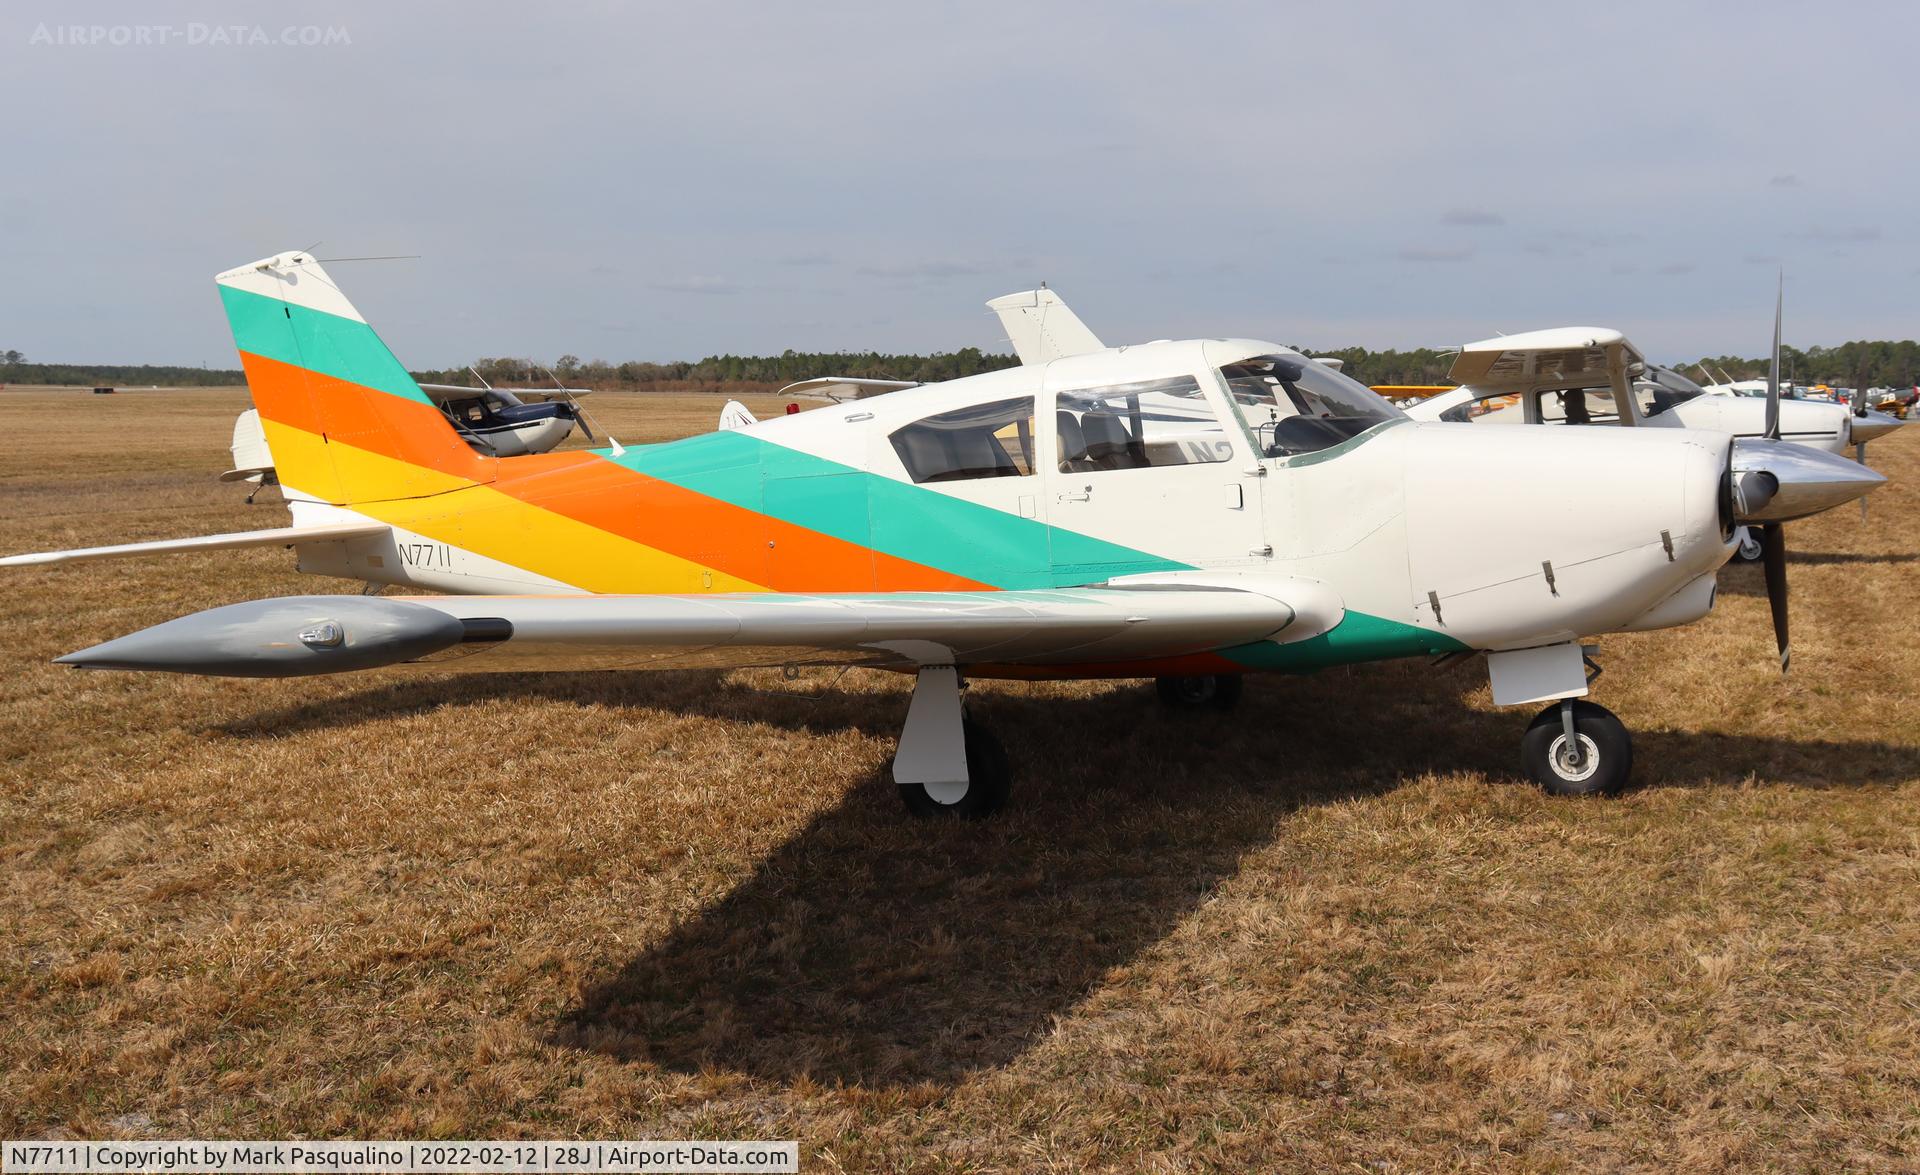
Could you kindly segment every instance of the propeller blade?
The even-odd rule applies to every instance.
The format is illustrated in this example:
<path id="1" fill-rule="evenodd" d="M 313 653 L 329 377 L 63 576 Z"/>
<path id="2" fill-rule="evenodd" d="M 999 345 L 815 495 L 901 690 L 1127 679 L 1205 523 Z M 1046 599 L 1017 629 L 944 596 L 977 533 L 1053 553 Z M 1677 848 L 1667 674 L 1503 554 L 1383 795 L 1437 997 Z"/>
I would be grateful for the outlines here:
<path id="1" fill-rule="evenodd" d="M 587 440 L 592 443 L 597 440 L 594 430 L 591 425 L 589 415 L 569 396 L 569 401 L 576 421 L 580 426 Z"/>
<path id="2" fill-rule="evenodd" d="M 1768 379 L 1768 388 L 1764 436 L 1769 439 L 1778 440 L 1781 434 L 1780 415 L 1780 381 L 1781 323 L 1783 307 L 1784 275 L 1782 271 L 1778 282 L 1773 340 Z"/>
<path id="3" fill-rule="evenodd" d="M 1787 581 L 1786 576 L 1786 551 L 1783 525 L 1776 523 L 1759 527 L 1764 575 L 1782 673 L 1786 675 L 1790 666 L 1790 655 Z"/>
<path id="4" fill-rule="evenodd" d="M 1866 442 L 1858 442 L 1855 446 L 1855 459 L 1858 464 L 1866 466 Z M 1866 522 L 1868 515 L 1868 508 L 1865 496 L 1860 499 L 1860 506 L 1861 520 Z"/>

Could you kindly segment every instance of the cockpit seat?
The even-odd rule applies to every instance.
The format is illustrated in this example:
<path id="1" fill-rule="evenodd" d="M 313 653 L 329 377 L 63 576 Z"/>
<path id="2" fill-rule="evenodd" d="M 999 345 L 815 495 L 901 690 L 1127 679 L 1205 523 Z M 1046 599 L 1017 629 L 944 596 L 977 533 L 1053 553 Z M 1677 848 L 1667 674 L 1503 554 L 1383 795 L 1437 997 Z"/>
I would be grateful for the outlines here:
<path id="1" fill-rule="evenodd" d="M 1114 470 L 1140 467 L 1145 462 L 1138 459 L 1127 432 L 1117 417 L 1110 413 L 1096 410 L 1087 412 L 1081 417 L 1080 424 L 1086 443 L 1087 468 L 1091 470 Z"/>

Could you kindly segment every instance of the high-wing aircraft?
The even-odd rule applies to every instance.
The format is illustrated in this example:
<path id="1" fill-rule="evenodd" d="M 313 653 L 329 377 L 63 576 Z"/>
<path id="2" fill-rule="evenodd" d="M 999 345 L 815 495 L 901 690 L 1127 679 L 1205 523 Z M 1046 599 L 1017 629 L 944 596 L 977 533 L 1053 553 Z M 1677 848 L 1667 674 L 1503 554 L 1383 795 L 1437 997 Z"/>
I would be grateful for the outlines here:
<path id="1" fill-rule="evenodd" d="M 1448 375 L 1458 384 L 1409 405 L 1406 412 L 1416 420 L 1498 424 L 1599 425 L 1712 430 L 1735 435 L 1735 469 L 1772 469 L 1801 455 L 1772 452 L 1773 440 L 1828 454 L 1844 454 L 1852 445 L 1859 468 L 1813 458 L 1800 475 L 1801 492 L 1776 501 L 1761 523 L 1785 522 L 1853 500 L 1884 479 L 1864 467 L 1866 443 L 1900 427 L 1898 419 L 1860 407 L 1858 411 L 1830 402 L 1785 399 L 1784 392 L 1768 399 L 1713 394 L 1673 369 L 1652 364 L 1617 330 L 1594 327 L 1562 327 L 1493 338 L 1464 345 Z M 1738 557 L 1757 561 L 1765 555 L 1761 534 L 1744 527 L 1739 535 Z"/>
<path id="2" fill-rule="evenodd" d="M 1764 391 L 1761 396 L 1715 395 L 1673 369 L 1649 363 L 1620 331 L 1596 327 L 1560 327 L 1482 340 L 1462 346 L 1448 377 L 1458 386 L 1438 390 L 1406 409 L 1417 420 L 1499 423 L 1616 424 L 1723 431 L 1745 439 L 1765 436 L 1768 409 Z M 1854 412 L 1831 401 L 1786 399 L 1784 391 L 1778 406 L 1782 440 L 1843 455 L 1851 445 L 1867 443 L 1901 426 L 1898 420 L 1873 411 Z"/>
<path id="3" fill-rule="evenodd" d="M 662 444 L 501 457 L 470 448 L 312 257 L 291 251 L 225 272 L 216 281 L 293 520 L 286 528 L 4 558 L 12 566 L 184 550 L 291 545 L 303 571 L 456 595 L 284 597 L 231 605 L 179 618 L 58 659 L 78 667 L 280 678 L 402 665 L 436 671 L 846 664 L 910 672 L 917 678 L 891 774 L 912 811 L 983 816 L 1006 800 L 1013 771 L 1004 748 L 965 712 L 965 677 L 1156 677 L 1169 705 L 1229 707 L 1247 672 L 1303 672 L 1369 660 L 1485 653 L 1497 705 L 1546 704 L 1520 741 L 1527 772 L 1553 793 L 1614 792 L 1626 783 L 1633 753 L 1626 727 L 1588 694 L 1586 637 L 1686 624 L 1707 613 L 1739 522 L 1799 493 L 1800 467 L 1736 472 L 1728 434 L 1664 429 L 1502 430 L 1419 424 L 1347 376 L 1273 343 L 1212 338 L 1107 348 L 1039 292 L 1010 312 L 1041 320 L 1021 343 L 1030 365 L 902 390 Z"/>

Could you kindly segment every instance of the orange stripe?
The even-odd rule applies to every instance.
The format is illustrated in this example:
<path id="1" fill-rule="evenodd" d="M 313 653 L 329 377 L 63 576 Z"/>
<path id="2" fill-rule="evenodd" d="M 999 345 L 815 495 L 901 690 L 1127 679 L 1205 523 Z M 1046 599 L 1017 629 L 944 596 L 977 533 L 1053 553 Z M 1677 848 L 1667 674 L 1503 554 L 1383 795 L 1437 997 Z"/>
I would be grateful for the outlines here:
<path id="1" fill-rule="evenodd" d="M 784 591 L 941 590 L 991 590 L 991 585 L 908 561 L 706 496 L 582 451 L 505 458 L 482 458 L 455 435 L 438 408 L 372 390 L 322 374 L 243 352 L 242 359 L 256 405 L 265 419 L 393 459 L 490 486 L 525 503 L 734 576 Z M 306 488 L 298 470 L 281 470 L 285 481 Z"/>
<path id="2" fill-rule="evenodd" d="M 508 459 L 501 467 L 519 472 L 522 461 L 544 467 L 493 483 L 496 490 L 605 530 L 781 591 L 945 590 L 992 590 L 991 585 L 914 563 L 686 489 L 587 453 L 573 452 Z"/>
<path id="3" fill-rule="evenodd" d="M 440 410 L 431 404 L 409 400 L 316 372 L 243 351 L 240 355 L 254 402 L 263 418 L 411 464 L 479 482 L 492 479 L 491 459 L 477 454 L 453 432 Z M 286 479 L 300 485 L 297 477 Z"/>

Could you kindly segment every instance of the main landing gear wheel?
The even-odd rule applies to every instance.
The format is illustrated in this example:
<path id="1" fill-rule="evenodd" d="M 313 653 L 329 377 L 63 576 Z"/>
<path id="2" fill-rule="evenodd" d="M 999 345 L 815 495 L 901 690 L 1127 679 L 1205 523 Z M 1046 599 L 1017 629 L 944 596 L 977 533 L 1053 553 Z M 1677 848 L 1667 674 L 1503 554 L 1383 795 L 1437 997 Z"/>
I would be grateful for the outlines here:
<path id="1" fill-rule="evenodd" d="M 982 819 L 999 810 L 1008 799 L 1012 777 L 1010 761 L 1003 746 L 989 730 L 970 719 L 963 719 L 962 727 L 968 777 L 968 783 L 900 784 L 899 790 L 903 803 L 914 816 Z"/>
<path id="2" fill-rule="evenodd" d="M 1582 699 L 1550 705 L 1532 721 L 1523 739 L 1522 750 L 1528 775 L 1551 795 L 1614 795 L 1624 788 L 1632 767 L 1632 742 L 1625 725 L 1606 708 Z M 1569 706 L 1574 738 L 1569 740 L 1567 731 Z"/>
<path id="3" fill-rule="evenodd" d="M 1759 562 L 1762 558 L 1763 549 L 1758 537 L 1746 527 L 1740 527 L 1738 534 L 1738 544 L 1735 554 L 1736 561 L 1750 563 Z"/>
<path id="4" fill-rule="evenodd" d="M 1206 710 L 1225 712 L 1235 708 L 1243 693 L 1243 677 L 1237 674 L 1218 675 L 1164 676 L 1155 678 L 1156 690 L 1161 703 L 1171 709 L 1187 711 Z"/>

